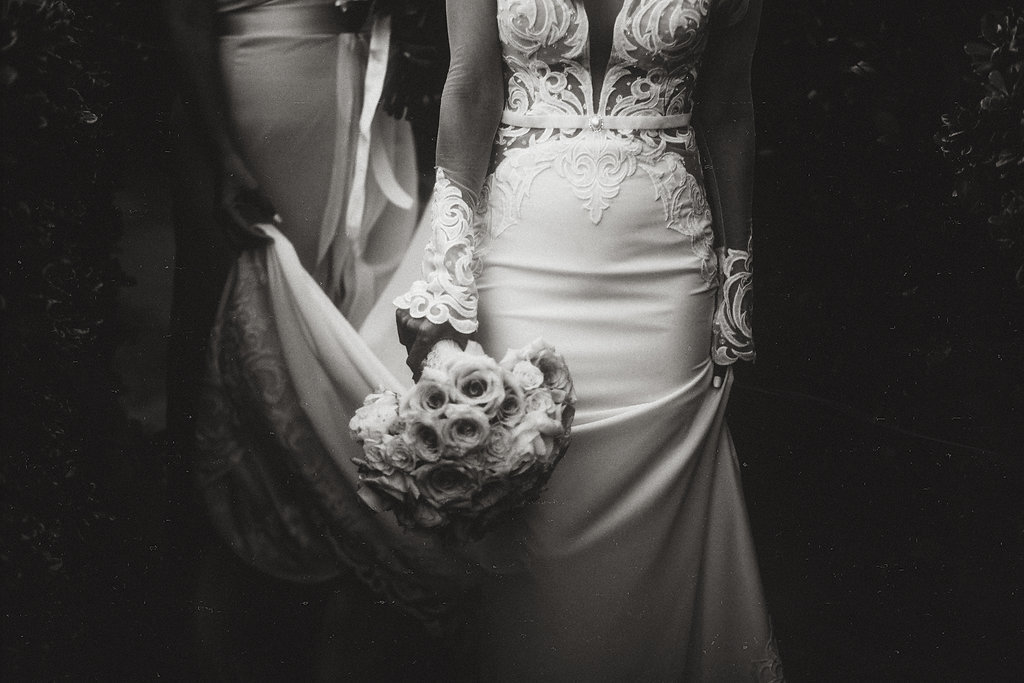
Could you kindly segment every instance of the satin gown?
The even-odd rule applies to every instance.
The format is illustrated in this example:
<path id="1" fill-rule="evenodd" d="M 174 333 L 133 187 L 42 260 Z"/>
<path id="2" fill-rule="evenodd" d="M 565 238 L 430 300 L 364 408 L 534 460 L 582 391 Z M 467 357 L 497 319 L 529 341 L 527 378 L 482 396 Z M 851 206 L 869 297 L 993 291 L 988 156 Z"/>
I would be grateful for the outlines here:
<path id="1" fill-rule="evenodd" d="M 233 128 L 245 159 L 281 217 L 281 224 L 261 226 L 274 241 L 269 247 L 247 250 L 235 262 L 223 292 L 210 337 L 206 375 L 196 411 L 197 460 L 194 471 L 214 527 L 241 559 L 269 575 L 295 581 L 323 581 L 350 570 L 377 591 L 438 628 L 452 593 L 450 576 L 462 572 L 462 564 L 435 550 L 429 540 L 403 531 L 389 518 L 371 513 L 356 497 L 357 477 L 351 458 L 361 453 L 348 434 L 348 420 L 367 394 L 383 387 L 399 389 L 404 385 L 356 331 L 407 249 L 416 225 L 416 162 L 410 124 L 388 117 L 378 106 L 389 54 L 387 22 L 372 17 L 362 33 L 337 33 L 319 10 L 333 7 L 333 0 L 217 0 L 226 29 L 218 41 Z M 378 310 L 390 327 L 376 339 L 398 357 L 393 310 Z"/>
<path id="2" fill-rule="evenodd" d="M 572 681 L 720 681 L 781 680 L 782 674 L 769 622 L 743 499 L 738 462 L 724 417 L 732 375 L 721 390 L 712 387 L 713 326 L 720 289 L 712 220 L 695 134 L 688 125 L 701 59 L 713 22 L 737 23 L 747 9 L 744 0 L 629 0 L 593 4 L 594 10 L 619 10 L 600 25 L 612 47 L 605 70 L 592 70 L 589 3 L 578 0 L 496 0 L 497 28 L 505 79 L 505 110 L 494 143 L 492 169 L 485 186 L 486 208 L 476 226 L 455 225 L 457 198 L 437 208 L 441 221 L 420 281 L 395 303 L 414 315 L 474 332 L 492 356 L 542 337 L 565 355 L 579 397 L 571 445 L 537 504 L 527 507 L 520 519 L 483 541 L 496 553 L 517 553 L 526 569 L 486 583 L 480 631 L 483 680 Z M 467 177 L 455 153 L 439 175 L 440 196 L 452 196 L 448 177 Z M 470 252 L 476 275 L 444 265 Z"/>
<path id="3" fill-rule="evenodd" d="M 410 124 L 379 113 L 375 105 L 380 96 L 388 49 L 369 24 L 362 32 L 336 33 L 320 16 L 321 9 L 334 8 L 334 0 L 217 0 L 219 16 L 233 18 L 219 40 L 219 50 L 232 127 L 245 159 L 282 219 L 281 229 L 295 247 L 303 264 L 351 320 L 361 321 L 404 254 L 415 225 L 416 160 Z M 360 156 L 361 137 L 367 149 Z"/>

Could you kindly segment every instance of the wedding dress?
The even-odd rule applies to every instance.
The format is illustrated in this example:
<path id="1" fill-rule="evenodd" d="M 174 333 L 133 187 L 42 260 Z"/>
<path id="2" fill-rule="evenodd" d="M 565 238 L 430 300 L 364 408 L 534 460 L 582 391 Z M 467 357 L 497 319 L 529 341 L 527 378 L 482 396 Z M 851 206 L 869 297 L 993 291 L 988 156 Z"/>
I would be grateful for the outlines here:
<path id="1" fill-rule="evenodd" d="M 361 27 L 370 3 L 353 3 L 347 13 L 333 0 L 216 0 L 220 27 L 219 52 L 232 127 L 244 157 L 282 220 L 281 229 L 294 245 L 304 264 L 350 320 L 362 320 L 403 255 L 415 225 L 414 189 L 416 182 L 415 156 L 410 123 L 385 115 L 379 107 L 388 59 L 390 18 L 371 18 Z"/>
<path id="2" fill-rule="evenodd" d="M 496 0 L 497 36 L 503 61 L 504 109 L 493 145 L 492 166 L 479 198 L 470 184 L 469 132 L 459 136 L 459 150 L 440 150 L 434 228 L 420 280 L 395 301 L 413 316 L 473 334 L 493 356 L 542 336 L 565 356 L 579 394 L 572 444 L 538 503 L 483 543 L 498 549 L 519 548 L 527 570 L 485 583 L 480 630 L 482 676 L 487 680 L 569 681 L 782 680 L 745 510 L 736 455 L 724 418 L 732 373 L 721 390 L 712 388 L 712 357 L 723 363 L 754 356 L 749 326 L 749 250 L 725 249 L 715 258 L 713 224 L 698 147 L 689 119 L 697 73 L 712 24 L 736 24 L 747 10 L 744 0 L 625 0 L 620 3 L 571 0 Z M 608 64 L 596 81 L 590 58 L 594 31 L 587 8 L 609 9 L 601 27 L 611 33 Z M 472 130 L 473 122 L 458 121 L 459 131 Z"/>

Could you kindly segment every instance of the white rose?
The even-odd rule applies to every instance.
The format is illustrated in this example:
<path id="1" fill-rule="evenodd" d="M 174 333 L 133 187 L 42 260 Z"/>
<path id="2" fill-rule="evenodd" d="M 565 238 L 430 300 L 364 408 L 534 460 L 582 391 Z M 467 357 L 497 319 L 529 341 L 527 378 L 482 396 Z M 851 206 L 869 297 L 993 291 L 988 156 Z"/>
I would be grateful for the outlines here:
<path id="1" fill-rule="evenodd" d="M 441 462 L 420 467 L 416 472 L 416 485 L 424 498 L 439 508 L 459 505 L 471 501 L 473 494 L 478 490 L 479 482 L 477 473 L 473 470 L 458 464 L 447 462 Z"/>
<path id="2" fill-rule="evenodd" d="M 418 459 L 425 462 L 435 462 L 440 458 L 443 448 L 441 437 L 441 422 L 428 416 L 423 416 L 420 418 L 412 420 L 408 423 L 403 437 L 412 447 Z"/>
<path id="3" fill-rule="evenodd" d="M 489 416 L 494 415 L 505 396 L 505 390 L 501 370 L 496 362 L 489 357 L 464 354 L 462 357 L 452 362 L 447 370 L 453 386 L 452 401 L 479 407 Z"/>
<path id="4" fill-rule="evenodd" d="M 449 449 L 462 453 L 475 449 L 484 443 L 490 431 L 490 425 L 486 414 L 479 408 L 467 405 L 451 404 L 446 412 L 446 418 L 442 424 L 441 431 L 442 442 L 445 450 Z"/>
<path id="5" fill-rule="evenodd" d="M 551 417 L 555 407 L 555 403 L 549 391 L 545 389 L 540 389 L 527 393 L 525 400 L 525 408 L 526 412 L 542 412 Z"/>
<path id="6" fill-rule="evenodd" d="M 379 393 L 370 394 L 364 402 L 364 405 L 356 410 L 349 424 L 353 437 L 361 441 L 368 439 L 380 438 L 388 434 L 398 421 L 398 399 L 396 393 L 389 391 Z"/>
<path id="7" fill-rule="evenodd" d="M 525 413 L 524 397 L 523 392 L 519 384 L 512 376 L 511 372 L 506 370 L 504 374 L 505 395 L 499 406 L 496 416 L 498 422 L 507 426 L 513 426 L 519 422 Z"/>
<path id="8" fill-rule="evenodd" d="M 415 467 L 417 463 L 417 456 L 416 449 L 407 441 L 401 437 L 389 437 L 384 446 L 382 460 L 391 467 L 406 472 L 411 472 Z"/>
<path id="9" fill-rule="evenodd" d="M 520 360 L 515 363 L 511 370 L 511 375 L 524 392 L 529 392 L 541 386 L 544 381 L 544 376 L 542 371 L 528 360 Z"/>
<path id="10" fill-rule="evenodd" d="M 501 426 L 492 429 L 486 444 L 478 456 L 481 467 L 491 476 L 500 478 L 505 477 L 514 471 L 521 469 L 524 464 L 529 465 L 534 461 L 532 442 L 521 446 L 518 442 L 517 438 L 513 431 Z"/>
<path id="11" fill-rule="evenodd" d="M 386 436 L 381 438 L 369 438 L 364 440 L 362 444 L 363 450 L 363 457 L 360 463 L 367 468 L 388 475 L 395 471 L 387 456 L 387 441 L 396 437 Z"/>
<path id="12" fill-rule="evenodd" d="M 449 403 L 452 386 L 447 374 L 435 368 L 425 368 L 418 382 L 404 394 L 401 400 L 400 414 L 406 421 L 422 415 L 439 416 Z"/>

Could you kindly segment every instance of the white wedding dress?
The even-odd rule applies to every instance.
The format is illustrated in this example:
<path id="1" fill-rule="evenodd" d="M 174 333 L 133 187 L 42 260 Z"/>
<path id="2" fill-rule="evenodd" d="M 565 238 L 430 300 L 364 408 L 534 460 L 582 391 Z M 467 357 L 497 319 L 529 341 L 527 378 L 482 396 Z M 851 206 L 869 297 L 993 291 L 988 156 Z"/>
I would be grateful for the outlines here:
<path id="1" fill-rule="evenodd" d="M 492 355 L 542 337 L 566 356 L 579 397 L 572 444 L 538 503 L 486 542 L 494 549 L 518 549 L 528 569 L 486 583 L 480 629 L 482 674 L 485 680 L 569 681 L 782 680 L 745 510 L 736 455 L 724 419 L 732 374 L 722 390 L 712 388 L 712 356 L 724 362 L 753 356 L 746 319 L 749 253 L 728 249 L 716 260 L 711 216 L 694 131 L 688 125 L 698 68 L 712 21 L 739 21 L 746 2 L 699 0 L 624 0 L 614 19 L 610 58 L 600 88 L 593 88 L 587 3 L 568 0 L 497 0 L 497 29 L 505 75 L 505 104 L 480 213 L 466 225 L 458 221 L 475 203 L 471 193 L 451 192 L 463 175 L 457 167 L 441 171 L 435 195 L 437 221 L 421 280 L 395 302 L 413 315 L 474 333 Z"/>
<path id="2" fill-rule="evenodd" d="M 601 88 L 592 88 L 588 16 L 581 0 L 497 0 L 497 25 L 506 77 L 506 107 L 481 208 L 468 223 L 474 201 L 458 195 L 442 171 L 432 208 L 391 284 L 357 334 L 304 272 L 281 234 L 264 257 L 250 259 L 251 277 L 264 282 L 269 331 L 239 330 L 238 338 L 272 337 L 281 346 L 267 385 L 291 384 L 298 407 L 277 423 L 301 433 L 288 443 L 301 464 L 305 449 L 328 454 L 315 463 L 335 483 L 333 489 L 306 488 L 325 500 L 318 513 L 301 520 L 292 496 L 276 507 L 282 522 L 263 537 L 245 524 L 267 510 L 247 510 L 220 525 L 242 555 L 286 563 L 285 553 L 265 550 L 285 535 L 297 550 L 336 556 L 361 570 L 382 590 L 399 577 L 393 600 L 426 603 L 401 577 L 432 574 L 416 564 L 418 551 L 432 558 L 430 544 L 402 534 L 387 517 L 372 518 L 355 503 L 355 446 L 344 427 L 366 392 L 409 384 L 395 335 L 392 299 L 415 315 L 473 332 L 492 356 L 542 337 L 566 356 L 579 397 L 572 444 L 538 502 L 481 542 L 474 555 L 520 569 L 485 580 L 478 625 L 483 680 L 564 681 L 782 681 L 745 509 L 736 454 L 724 419 L 732 373 L 721 390 L 712 388 L 712 357 L 728 361 L 752 356 L 746 318 L 749 254 L 733 249 L 717 255 L 698 150 L 688 119 L 696 73 L 711 21 L 737 20 L 746 8 L 744 0 L 625 0 L 615 19 L 611 55 Z M 252 478 L 236 463 L 222 466 L 212 486 L 246 485 Z M 334 546 L 307 532 L 309 528 L 344 539 Z M 418 282 L 420 252 L 426 242 L 428 258 Z M 252 304 L 243 296 L 234 309 L 240 313 Z M 397 560 L 392 572 L 376 566 Z"/>

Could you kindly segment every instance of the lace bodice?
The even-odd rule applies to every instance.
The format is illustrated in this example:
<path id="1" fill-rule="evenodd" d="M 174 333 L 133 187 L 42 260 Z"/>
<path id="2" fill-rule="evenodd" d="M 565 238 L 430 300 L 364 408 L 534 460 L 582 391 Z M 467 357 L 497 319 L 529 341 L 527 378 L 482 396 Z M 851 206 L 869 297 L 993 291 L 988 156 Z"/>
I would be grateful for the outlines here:
<path id="1" fill-rule="evenodd" d="M 693 110 L 692 96 L 700 61 L 706 42 L 713 7 L 732 11 L 726 20 L 731 20 L 745 3 L 723 3 L 710 0 L 624 0 L 614 22 L 610 56 L 599 87 L 595 87 L 591 58 L 591 26 L 584 0 L 498 0 L 498 25 L 507 79 L 507 110 L 519 113 L 623 116 L 684 114 Z"/>
<path id="2" fill-rule="evenodd" d="M 494 175 L 492 234 L 499 234 L 517 221 L 521 203 L 536 175 L 546 168 L 566 169 L 566 176 L 595 225 L 612 202 L 622 179 L 640 170 L 649 176 L 665 211 L 666 226 L 690 237 L 696 252 L 703 258 L 707 280 L 716 276 L 710 209 L 704 192 L 695 139 L 687 127 L 640 126 L 603 131 L 601 120 L 637 120 L 637 116 L 657 120 L 691 114 L 697 73 L 712 20 L 734 21 L 746 7 L 746 0 L 625 0 L 616 8 L 614 1 L 590 6 L 605 13 L 602 27 L 612 35 L 598 35 L 611 45 L 606 64 L 593 63 L 595 29 L 584 0 L 497 0 L 497 21 L 506 83 L 505 111 L 525 121 L 551 121 L 553 117 L 573 117 L 595 122 L 590 128 L 556 129 L 534 125 L 502 125 L 496 138 L 494 166 L 504 161 L 517 170 Z M 595 135 L 612 143 L 594 147 Z"/>
<path id="3" fill-rule="evenodd" d="M 640 172 L 649 177 L 655 198 L 662 204 L 666 227 L 689 237 L 709 282 L 719 277 L 719 262 L 715 257 L 711 209 L 705 193 L 703 171 L 693 130 L 686 124 L 693 109 L 697 76 L 713 25 L 735 23 L 746 15 L 747 0 L 582 0 L 495 0 L 497 35 L 503 65 L 504 113 L 494 141 L 490 178 L 486 186 L 489 216 L 485 221 L 440 219 L 461 215 L 442 203 L 458 200 L 463 207 L 476 204 L 452 189 L 442 173 L 435 197 L 435 237 L 424 264 L 424 278 L 395 304 L 437 324 L 449 323 L 461 333 L 475 331 L 476 290 L 445 268 L 448 245 L 479 265 L 478 249 L 516 224 L 535 179 L 549 169 L 568 182 L 591 222 L 597 225 L 617 197 L 623 180 Z M 609 47 L 606 64 L 593 64 L 595 26 Z M 722 318 L 723 326 L 732 321 L 748 321 L 749 296 L 740 298 L 744 310 Z M 729 291 L 749 292 L 749 277 L 737 278 Z M 717 335 L 716 340 L 749 339 L 749 327 L 741 335 Z M 456 178 L 473 177 L 454 167 L 447 169 Z M 460 62 L 456 78 L 473 69 Z M 753 357 L 744 350 L 738 357 Z"/>

